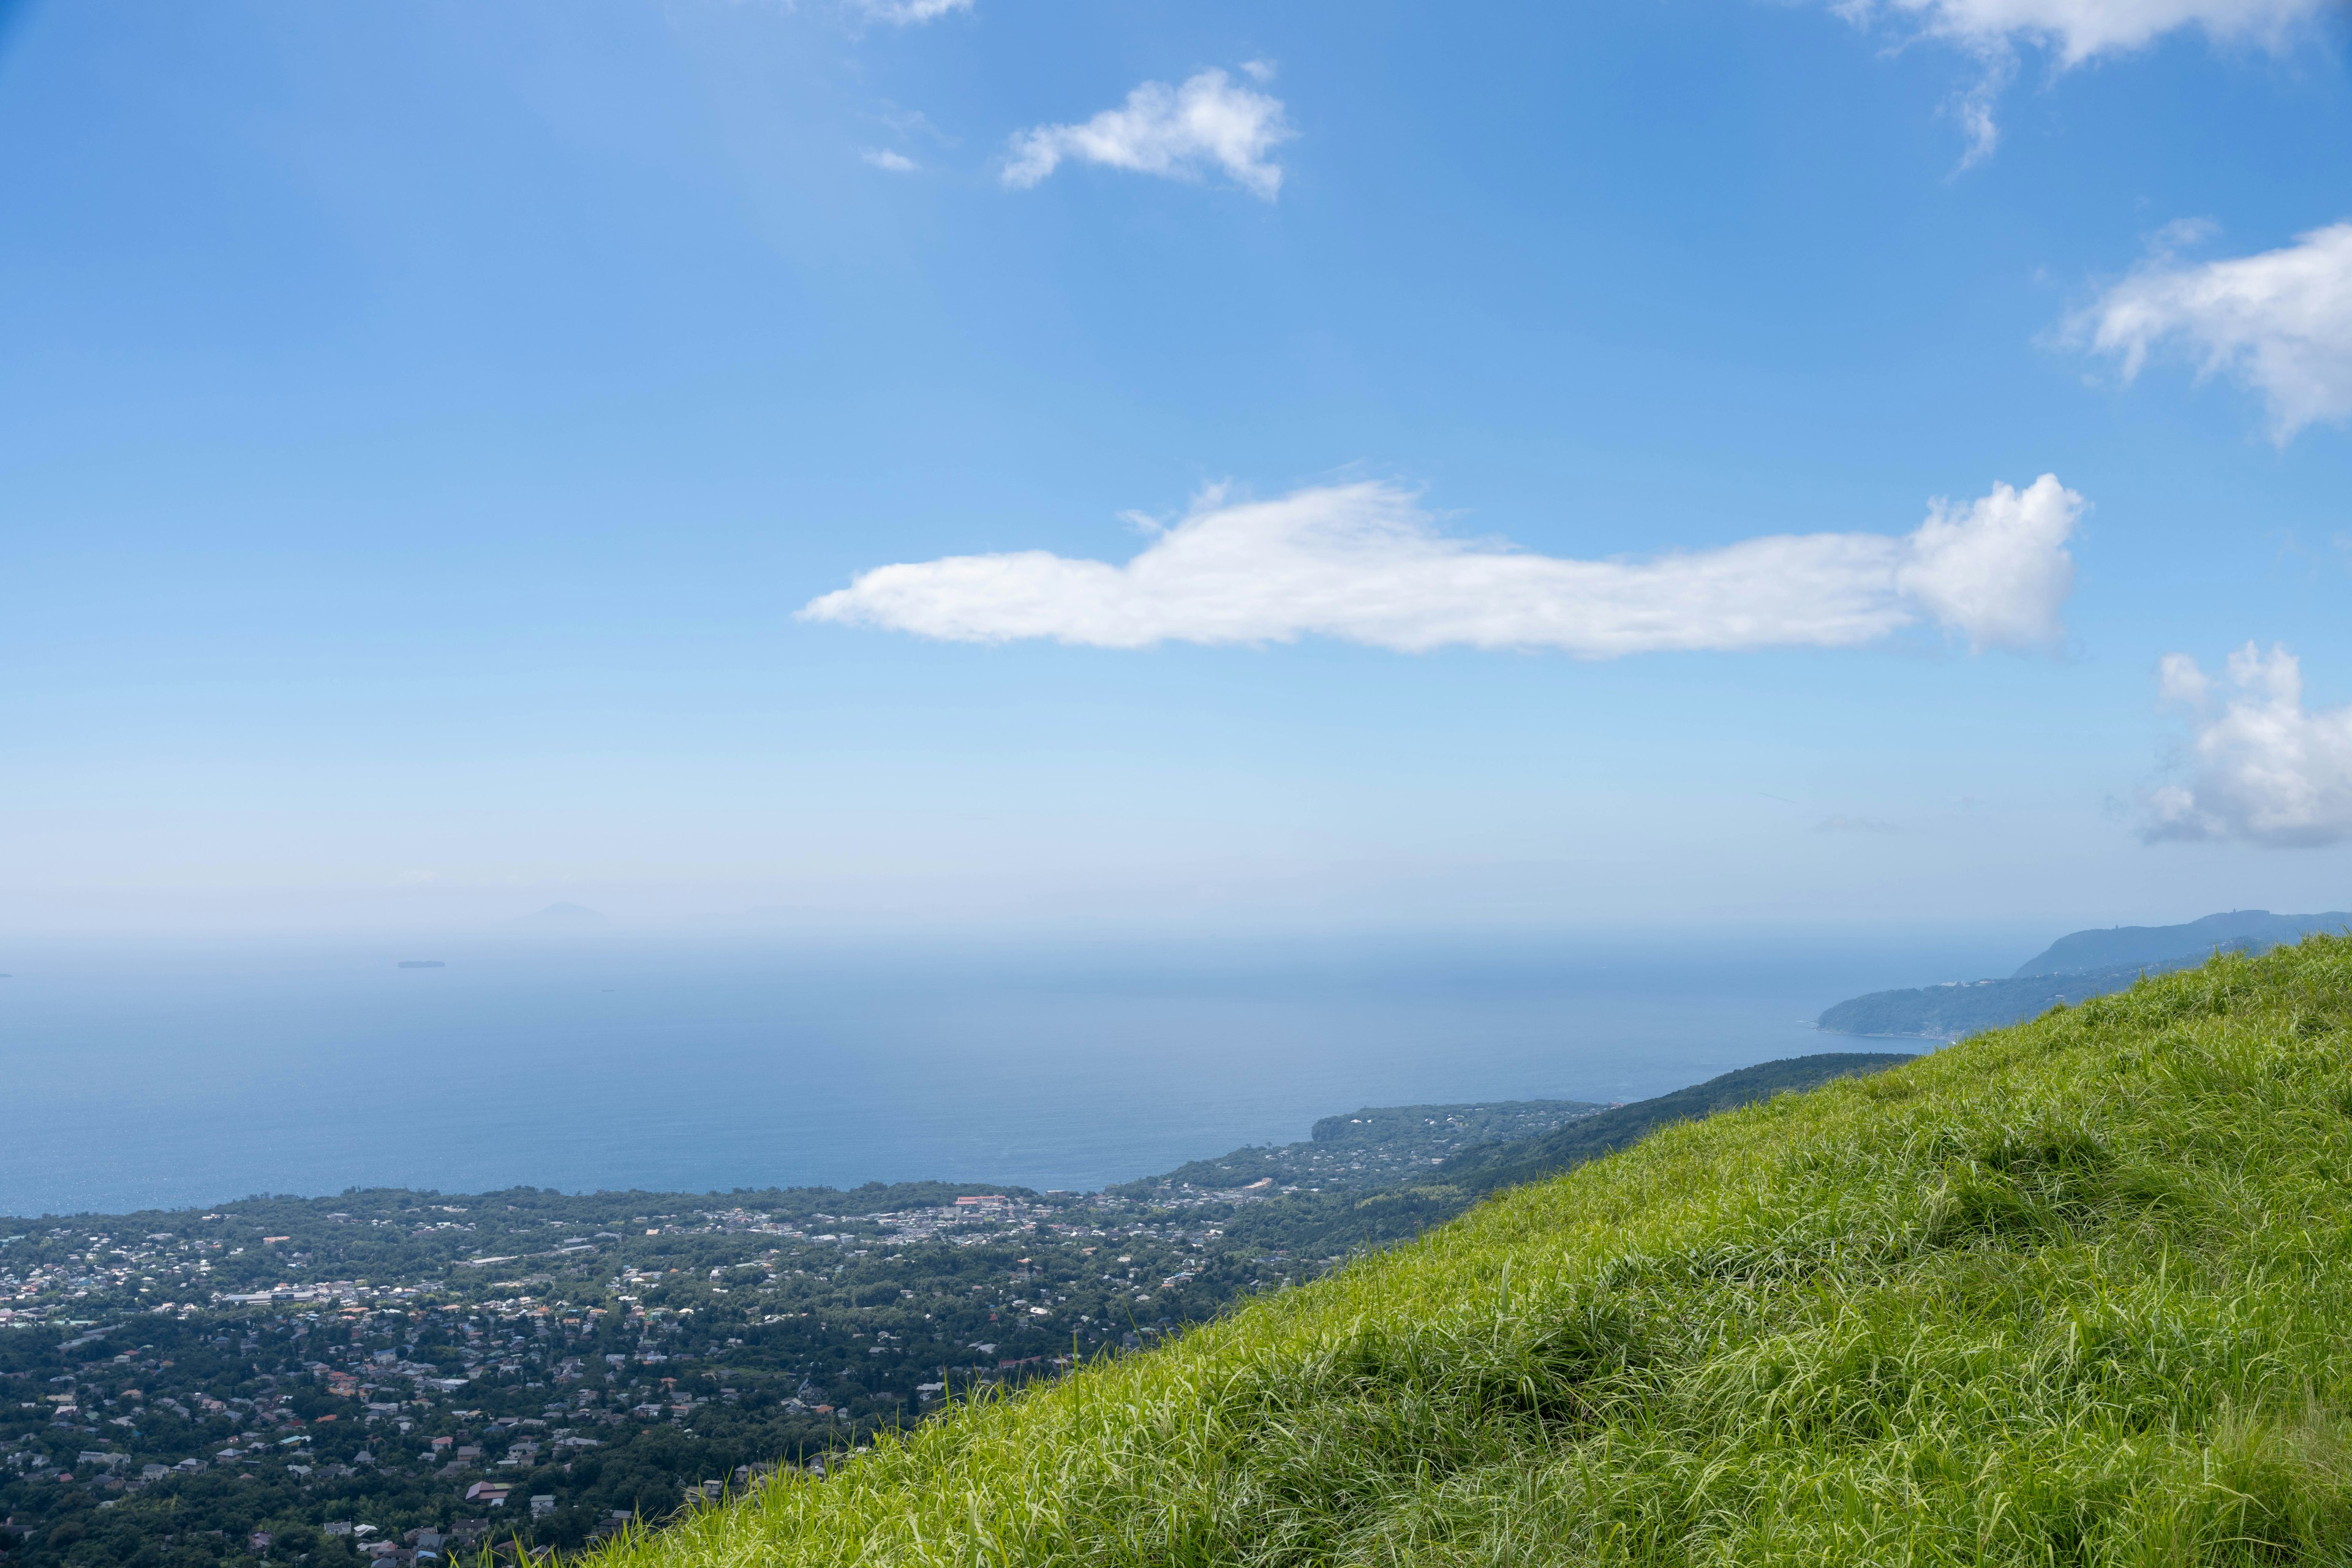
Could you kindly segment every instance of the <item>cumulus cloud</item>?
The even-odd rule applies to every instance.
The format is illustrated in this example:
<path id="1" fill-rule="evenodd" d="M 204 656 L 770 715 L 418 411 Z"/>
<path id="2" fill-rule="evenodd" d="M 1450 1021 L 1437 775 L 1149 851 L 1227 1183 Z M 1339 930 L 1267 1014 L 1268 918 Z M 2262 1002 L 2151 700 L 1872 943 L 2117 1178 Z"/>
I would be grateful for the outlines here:
<path id="1" fill-rule="evenodd" d="M 862 161 L 874 167 L 894 173 L 916 173 L 921 167 L 912 159 L 898 152 L 887 149 L 867 149 L 861 153 Z"/>
<path id="2" fill-rule="evenodd" d="M 1192 180 L 1214 166 L 1249 191 L 1271 202 L 1278 193 L 1283 171 L 1267 159 L 1273 148 L 1292 137 L 1280 100 L 1235 83 L 1221 68 L 1201 71 L 1175 89 L 1155 81 L 1137 86 L 1119 108 L 1104 110 L 1082 124 L 1044 125 L 1013 135 L 1003 180 L 1010 188 L 1033 188 L 1068 159 L 1166 177 Z M 1271 65 L 1255 60 L 1244 68 L 1261 82 L 1272 75 Z"/>
<path id="3" fill-rule="evenodd" d="M 954 13 L 971 11 L 974 0 L 853 0 L 854 8 L 867 18 L 902 26 L 926 23 Z"/>
<path id="4" fill-rule="evenodd" d="M 2067 323 L 2070 341 L 2117 357 L 2126 381 L 2137 375 L 2153 352 L 2177 347 L 2199 362 L 2200 375 L 2227 374 L 2261 391 L 2266 401 L 2273 437 L 2282 442 L 2314 422 L 2352 418 L 2352 222 L 2342 222 L 2305 234 L 2290 246 L 2250 256 L 2197 264 L 2180 262 L 2166 248 Z"/>
<path id="5" fill-rule="evenodd" d="M 2167 655 L 2159 673 L 2165 699 L 2189 707 L 2197 723 L 2187 751 L 2191 782 L 2158 788 L 2149 797 L 2150 819 L 2144 834 L 2149 840 L 2237 839 L 2276 847 L 2317 847 L 2352 838 L 2352 705 L 2314 711 L 2305 708 L 2299 661 L 2277 645 L 2265 656 L 2251 642 L 2228 658 L 2227 694 L 2186 655 Z"/>
<path id="6" fill-rule="evenodd" d="M 1652 651 L 1858 646 L 1916 625 L 1939 627 L 1977 647 L 2042 648 L 2056 643 L 2074 565 L 2065 547 L 2084 503 L 2050 475 L 2020 490 L 2003 484 L 1962 507 L 1939 502 L 1911 533 L 1779 535 L 1639 561 L 1563 559 L 1443 534 L 1409 490 L 1380 481 L 1308 488 L 1272 501 L 1234 500 L 1213 489 L 1124 565 L 1032 551 L 880 566 L 803 607 L 804 618 L 883 627 L 944 640 L 986 642 L 1042 638 L 1105 648 L 1139 648 L 1169 641 L 1253 645 L 1317 635 L 1409 652 L 1445 647 L 1554 649 L 1593 659 Z"/>

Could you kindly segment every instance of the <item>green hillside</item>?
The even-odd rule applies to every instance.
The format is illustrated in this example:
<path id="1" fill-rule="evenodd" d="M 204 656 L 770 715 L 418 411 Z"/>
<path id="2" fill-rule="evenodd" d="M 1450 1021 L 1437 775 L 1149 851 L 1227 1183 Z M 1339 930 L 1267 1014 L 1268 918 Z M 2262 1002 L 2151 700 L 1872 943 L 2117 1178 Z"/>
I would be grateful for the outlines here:
<path id="1" fill-rule="evenodd" d="M 743 1500 L 606 1552 L 607 1568 L 768 1563 L 2133 1563 L 2347 1562 L 2352 1545 L 2352 940 L 2320 938 L 2255 959 L 2229 955 L 1887 1071 L 1662 1131 L 1633 1149 L 1500 1195 L 1452 1224 L 1142 1353 L 923 1426 L 820 1480 L 787 1473 Z"/>
<path id="2" fill-rule="evenodd" d="M 2037 1016 L 2053 1005 L 2070 1005 L 2128 988 L 2145 974 L 2197 967 L 2221 951 L 2259 953 L 2315 933 L 2343 934 L 2352 928 L 2352 915 L 2341 911 L 2283 916 L 2250 910 L 2217 914 L 2178 925 L 2085 930 L 2063 936 L 2007 976 L 1875 992 L 1837 1003 L 1820 1014 L 1816 1026 L 1825 1032 L 1867 1037 L 1943 1039 L 1998 1028 Z"/>
<path id="3" fill-rule="evenodd" d="M 1535 1138 L 1607 1108 L 1595 1102 L 1553 1100 L 1369 1108 L 1319 1119 L 1305 1142 L 1240 1148 L 1221 1158 L 1192 1161 L 1167 1173 L 1112 1186 L 1111 1193 L 1136 1197 L 1158 1196 L 1169 1189 L 1232 1190 L 1259 1182 L 1343 1190 L 1387 1187 L 1427 1178 L 1433 1160 L 1475 1145 Z"/>
<path id="4" fill-rule="evenodd" d="M 2219 951 L 2264 952 L 2276 945 L 2295 942 L 2313 933 L 2343 934 L 2352 928 L 2352 914 L 2343 910 L 2277 916 L 2265 910 L 2240 910 L 2210 915 L 2187 923 L 2159 927 L 2122 927 L 2080 931 L 2063 937 L 2013 972 L 2013 978 L 2126 967 L 2171 968 L 2190 967 Z"/>
<path id="5" fill-rule="evenodd" d="M 2097 996 L 2126 990 L 2144 975 L 2198 966 L 2211 955 L 2210 952 L 2168 963 L 2069 973 L 1974 981 L 1874 993 L 1840 1002 L 1821 1013 L 1816 1026 L 1823 1032 L 1875 1037 L 1945 1039 L 2012 1025 L 2057 1005 L 2070 1005 Z"/>
<path id="6" fill-rule="evenodd" d="M 1433 1163 L 1365 1161 L 1376 1182 L 1333 1181 L 1324 1191 L 1299 1191 L 1237 1209 L 1223 1221 L 1225 1242 L 1251 1252 L 1335 1260 L 1353 1251 L 1407 1239 L 1459 1215 L 1496 1188 L 1549 1176 L 1637 1142 L 1663 1125 L 1715 1113 L 1859 1072 L 1874 1071 L 1912 1058 L 1908 1054 L 1824 1053 L 1760 1064 L 1648 1100 L 1607 1108 L 1578 1107 L 1576 1102 L 1528 1102 L 1470 1108 L 1407 1107 L 1403 1113 L 1455 1109 L 1486 1111 L 1486 1125 L 1505 1128 L 1552 1117 L 1550 1131 L 1463 1147 Z M 1416 1118 L 1375 1110 L 1358 1113 L 1356 1120 L 1390 1127 L 1406 1126 Z M 1115 1191 L 1154 1193 L 1197 1166 Z M 1425 1140 L 1385 1145 L 1412 1151 L 1445 1145 Z M 1318 1133 L 1345 1118 L 1318 1122 Z M 1322 1150 L 1320 1142 L 1289 1149 Z M 1228 1158 L 1238 1164 L 1249 1150 Z"/>
<path id="7" fill-rule="evenodd" d="M 1714 1115 L 1785 1092 L 1807 1090 L 1837 1079 L 1880 1071 L 1912 1059 L 1909 1054 L 1865 1053 L 1823 1053 L 1768 1062 L 1736 1070 L 1668 1094 L 1616 1107 L 1580 1120 L 1540 1137 L 1472 1149 L 1449 1158 L 1433 1173 L 1432 1180 L 1480 1193 L 1536 1180 L 1584 1163 L 1635 1143 L 1664 1126 Z"/>

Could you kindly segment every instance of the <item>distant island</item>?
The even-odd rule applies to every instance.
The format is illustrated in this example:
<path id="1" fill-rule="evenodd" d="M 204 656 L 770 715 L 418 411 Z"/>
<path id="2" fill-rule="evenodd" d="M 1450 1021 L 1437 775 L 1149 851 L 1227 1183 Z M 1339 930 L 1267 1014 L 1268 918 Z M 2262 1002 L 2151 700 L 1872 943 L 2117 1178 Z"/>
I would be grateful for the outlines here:
<path id="1" fill-rule="evenodd" d="M 1822 1013 L 1816 1026 L 1825 1032 L 1875 1037 L 1947 1039 L 2020 1022 L 2047 1009 L 2126 989 L 2143 975 L 2196 967 L 2220 951 L 2258 953 L 2316 932 L 2352 930 L 2352 913 L 2338 911 L 2295 915 L 2247 910 L 2216 914 L 2179 925 L 2086 930 L 2060 938 L 2009 976 L 1874 993 L 1840 1002 Z"/>

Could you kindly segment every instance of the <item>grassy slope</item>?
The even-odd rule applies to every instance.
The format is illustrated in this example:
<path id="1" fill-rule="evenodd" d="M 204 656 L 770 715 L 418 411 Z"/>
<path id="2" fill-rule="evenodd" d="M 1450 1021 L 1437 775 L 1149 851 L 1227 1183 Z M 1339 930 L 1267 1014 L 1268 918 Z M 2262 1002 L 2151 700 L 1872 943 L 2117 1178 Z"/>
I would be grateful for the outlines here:
<path id="1" fill-rule="evenodd" d="M 1538 1138 L 1471 1149 L 1449 1158 L 1432 1175 L 1432 1180 L 1481 1193 L 1566 1171 L 1634 1143 L 1665 1125 L 1707 1117 L 1790 1090 L 1810 1089 L 1833 1079 L 1871 1073 L 1902 1064 L 1912 1053 L 1823 1053 L 1744 1068 L 1671 1093 L 1607 1110 Z"/>
<path id="2" fill-rule="evenodd" d="M 1832 1079 L 1874 1071 L 1911 1059 L 1911 1054 L 1824 1053 L 1758 1065 L 1659 1097 L 1602 1110 L 1549 1132 L 1476 1145 L 1454 1154 L 1405 1184 L 1385 1184 L 1367 1190 L 1335 1187 L 1318 1193 L 1297 1193 L 1241 1210 L 1224 1221 L 1227 1245 L 1280 1250 L 1308 1258 L 1331 1258 L 1412 1237 L 1461 1214 L 1496 1188 L 1547 1178 L 1630 1145 L 1666 1124 L 1711 1115 L 1791 1090 L 1809 1089 Z"/>
<path id="3" fill-rule="evenodd" d="M 609 1568 L 775 1563 L 2126 1563 L 2344 1561 L 2352 1529 L 2347 1442 L 2352 1411 L 2352 942 L 2319 939 L 2254 960 L 2230 957 L 1940 1052 L 1906 1068 L 1662 1131 L 1633 1150 L 1500 1196 L 1427 1237 L 1142 1353 L 1014 1400 L 966 1409 L 819 1482 L 790 1480 L 611 1553 Z"/>

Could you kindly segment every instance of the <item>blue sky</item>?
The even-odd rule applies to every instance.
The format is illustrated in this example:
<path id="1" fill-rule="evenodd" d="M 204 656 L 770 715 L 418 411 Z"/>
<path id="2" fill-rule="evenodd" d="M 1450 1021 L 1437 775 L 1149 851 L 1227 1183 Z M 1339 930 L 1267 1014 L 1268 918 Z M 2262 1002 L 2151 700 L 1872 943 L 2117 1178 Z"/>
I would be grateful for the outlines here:
<path id="1" fill-rule="evenodd" d="M 648 925 L 750 909 L 811 929 L 1316 930 L 1949 918 L 2100 922 L 2352 904 L 2352 83 L 2342 22 L 2315 0 L 1921 0 L 1870 11 L 1727 0 L 1543 7 L 920 5 L 706 0 L 151 5 L 32 0 L 0 25 L 0 925 L 484 922 L 565 898 Z"/>

